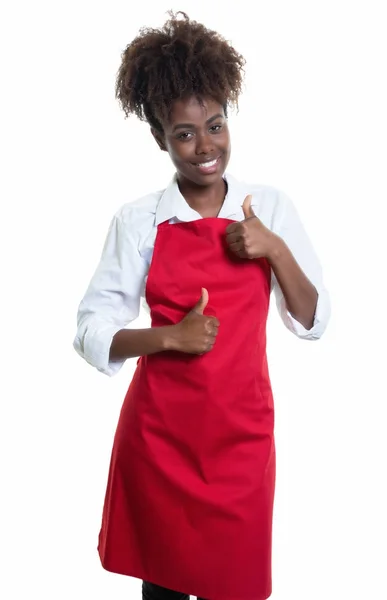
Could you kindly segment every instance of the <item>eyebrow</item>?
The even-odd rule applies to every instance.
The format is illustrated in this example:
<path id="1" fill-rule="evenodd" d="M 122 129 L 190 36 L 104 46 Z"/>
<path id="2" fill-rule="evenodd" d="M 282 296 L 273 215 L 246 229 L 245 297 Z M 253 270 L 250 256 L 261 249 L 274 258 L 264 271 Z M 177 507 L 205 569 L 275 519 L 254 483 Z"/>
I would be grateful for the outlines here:
<path id="1" fill-rule="evenodd" d="M 194 124 L 190 123 L 182 123 L 177 125 L 173 128 L 173 132 L 174 132 L 179 129 L 194 128 Z M 206 123 L 208 125 L 214 121 L 219 118 L 224 119 L 224 115 L 221 114 L 221 113 L 217 113 L 219 114 L 214 115 L 207 120 Z"/>

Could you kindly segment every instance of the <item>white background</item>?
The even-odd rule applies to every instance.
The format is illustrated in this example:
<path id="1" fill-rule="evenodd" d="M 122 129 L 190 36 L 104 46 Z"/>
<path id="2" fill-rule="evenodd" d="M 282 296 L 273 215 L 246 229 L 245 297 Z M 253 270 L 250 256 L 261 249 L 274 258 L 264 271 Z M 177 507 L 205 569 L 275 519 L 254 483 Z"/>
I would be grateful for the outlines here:
<path id="1" fill-rule="evenodd" d="M 386 295 L 385 241 L 386 165 L 386 27 L 382 2 L 240 0 L 229 5 L 223 1 L 144 2 L 83 0 L 3 2 L 1 20 L 1 290 L 2 311 L 1 442 L 1 599 L 36 598 L 41 600 L 140 599 L 140 581 L 105 572 L 100 565 L 96 549 L 112 441 L 118 414 L 136 361 L 128 362 L 118 376 L 109 378 L 92 369 L 72 350 L 78 304 L 96 267 L 111 217 L 121 204 L 167 184 L 173 172 L 169 159 L 158 150 L 145 125 L 125 118 L 114 98 L 114 82 L 122 51 L 143 25 L 161 26 L 169 8 L 186 10 L 190 16 L 221 32 L 247 59 L 246 85 L 239 112 L 229 117 L 234 149 L 229 171 L 238 178 L 281 188 L 293 199 L 322 262 L 334 309 L 329 327 L 321 342 L 300 342 L 282 326 L 273 303 L 268 326 L 270 366 L 276 402 L 276 431 L 278 470 L 274 525 L 273 600 L 382 600 L 387 598 L 386 566 L 386 387 L 385 383 Z M 139 326 L 148 326 L 142 315 Z"/>

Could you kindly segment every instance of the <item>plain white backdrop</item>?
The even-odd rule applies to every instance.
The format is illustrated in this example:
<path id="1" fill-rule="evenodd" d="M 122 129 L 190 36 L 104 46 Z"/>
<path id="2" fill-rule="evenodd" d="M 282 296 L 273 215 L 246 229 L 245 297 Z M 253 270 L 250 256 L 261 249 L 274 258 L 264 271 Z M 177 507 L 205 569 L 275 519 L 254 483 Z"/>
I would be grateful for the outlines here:
<path id="1" fill-rule="evenodd" d="M 156 148 L 146 125 L 125 118 L 114 98 L 114 82 L 122 51 L 143 25 L 161 26 L 169 9 L 180 10 L 222 33 L 247 59 L 245 89 L 238 114 L 229 116 L 234 149 L 229 170 L 237 178 L 279 187 L 293 199 L 322 262 L 334 309 L 328 330 L 320 342 L 299 341 L 283 327 L 273 302 L 268 325 L 268 351 L 276 405 L 277 481 L 274 521 L 273 600 L 386 600 L 385 566 L 387 557 L 386 428 L 386 223 L 386 41 L 383 2 L 244 0 L 228 5 L 223 1 L 140 2 L 83 0 L 19 2 L 2 2 L 1 31 L 1 304 L 2 308 L 1 445 L 1 563 L 0 596 L 5 600 L 36 598 L 43 600 L 134 600 L 140 597 L 140 581 L 105 572 L 100 565 L 96 548 L 111 449 L 118 414 L 136 362 L 130 360 L 115 378 L 107 378 L 82 361 L 73 349 L 77 307 L 98 262 L 111 217 L 120 205 L 148 192 L 165 187 L 173 173 L 169 159 Z M 143 314 L 135 326 L 148 326 Z"/>

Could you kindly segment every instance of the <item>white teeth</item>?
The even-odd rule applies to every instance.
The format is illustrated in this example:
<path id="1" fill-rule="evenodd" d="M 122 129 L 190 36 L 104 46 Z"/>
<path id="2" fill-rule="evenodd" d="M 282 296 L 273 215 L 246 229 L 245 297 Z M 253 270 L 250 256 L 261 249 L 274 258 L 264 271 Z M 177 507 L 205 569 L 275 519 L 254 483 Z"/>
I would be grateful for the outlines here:
<path id="1" fill-rule="evenodd" d="M 196 165 L 199 167 L 211 167 L 215 165 L 218 159 L 216 159 L 210 162 L 207 162 Z"/>

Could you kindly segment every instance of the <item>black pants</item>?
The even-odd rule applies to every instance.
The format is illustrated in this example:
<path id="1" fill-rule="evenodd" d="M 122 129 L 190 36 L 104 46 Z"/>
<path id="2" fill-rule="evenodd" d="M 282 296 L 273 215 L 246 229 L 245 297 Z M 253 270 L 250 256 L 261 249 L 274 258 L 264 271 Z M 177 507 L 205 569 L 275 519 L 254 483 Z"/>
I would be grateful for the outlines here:
<path id="1" fill-rule="evenodd" d="M 189 596 L 183 593 L 169 590 L 165 588 L 144 581 L 142 585 L 142 600 L 189 600 Z M 198 598 L 198 600 L 206 600 L 204 599 Z"/>

